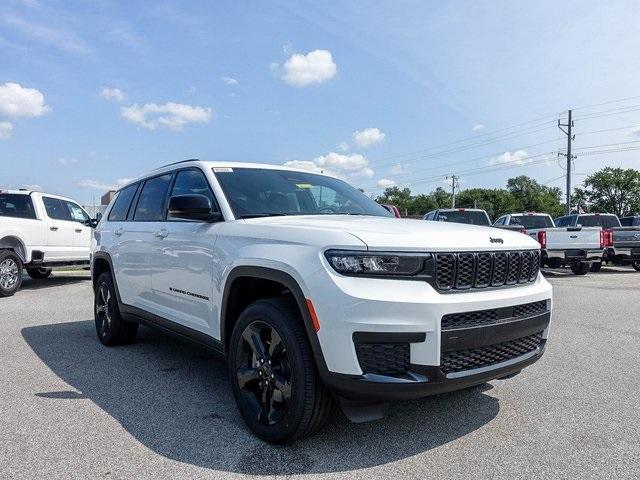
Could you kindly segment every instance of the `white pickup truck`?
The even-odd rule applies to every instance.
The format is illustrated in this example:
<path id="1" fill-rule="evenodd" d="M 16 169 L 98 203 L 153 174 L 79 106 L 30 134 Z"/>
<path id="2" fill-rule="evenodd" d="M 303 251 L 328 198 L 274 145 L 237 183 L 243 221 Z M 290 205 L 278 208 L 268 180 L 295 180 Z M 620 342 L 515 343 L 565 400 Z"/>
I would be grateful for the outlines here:
<path id="1" fill-rule="evenodd" d="M 569 266 L 572 272 L 577 275 L 586 275 L 590 270 L 598 271 L 605 253 L 612 244 L 611 234 L 600 227 L 583 227 L 579 225 L 571 226 L 565 225 L 557 227 L 552 218 L 548 214 L 527 212 L 509 214 L 498 218 L 493 225 L 497 227 L 508 225 L 524 227 L 527 233 L 541 244 L 542 250 L 541 265 L 556 268 L 563 266 Z"/>
<path id="2" fill-rule="evenodd" d="M 0 190 L 0 297 L 12 296 L 20 288 L 22 281 L 22 271 L 24 267 L 29 276 L 35 279 L 42 279 L 51 275 L 51 267 L 71 265 L 88 265 L 90 260 L 90 247 L 92 227 L 97 223 L 73 200 L 55 195 L 27 190 Z"/>

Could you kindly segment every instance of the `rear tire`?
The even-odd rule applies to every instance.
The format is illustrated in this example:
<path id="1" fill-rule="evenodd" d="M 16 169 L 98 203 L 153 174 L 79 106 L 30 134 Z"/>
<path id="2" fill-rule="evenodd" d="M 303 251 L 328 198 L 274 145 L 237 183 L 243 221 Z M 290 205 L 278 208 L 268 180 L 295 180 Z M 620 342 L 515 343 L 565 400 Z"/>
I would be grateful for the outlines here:
<path id="1" fill-rule="evenodd" d="M 133 342 L 136 337 L 139 325 L 137 323 L 125 321 L 121 316 L 119 309 L 113 280 L 110 272 L 104 272 L 99 277 L 95 287 L 94 306 L 94 315 L 97 335 L 101 343 L 107 346 L 112 346 L 126 344 Z"/>
<path id="2" fill-rule="evenodd" d="M 634 261 L 632 264 L 632 266 L 636 271 L 640 271 L 640 261 Z"/>
<path id="3" fill-rule="evenodd" d="M 229 373 L 233 391 L 240 412 L 246 424 L 260 438 L 273 444 L 284 444 L 316 433 L 327 421 L 333 409 L 333 400 L 319 378 L 308 338 L 298 310 L 294 303 L 281 299 L 267 299 L 254 302 L 243 311 L 234 327 L 229 346 Z"/>
<path id="4" fill-rule="evenodd" d="M 581 263 L 572 263 L 570 266 L 571 271 L 576 275 L 585 275 L 590 271 L 591 267 L 592 266 L 588 263 L 584 262 L 579 262 Z"/>
<path id="5" fill-rule="evenodd" d="M 11 250 L 0 250 L 0 297 L 8 297 L 14 295 L 20 288 L 22 281 L 22 274 L 23 266 L 22 261 L 18 255 Z"/>
<path id="6" fill-rule="evenodd" d="M 52 272 L 52 268 L 42 267 L 27 267 L 26 270 L 28 275 L 33 279 L 45 279 L 50 276 Z"/>
<path id="7" fill-rule="evenodd" d="M 594 262 L 596 263 L 592 263 L 590 268 L 590 272 L 598 272 L 600 271 L 602 267 L 602 263 L 600 262 Z"/>

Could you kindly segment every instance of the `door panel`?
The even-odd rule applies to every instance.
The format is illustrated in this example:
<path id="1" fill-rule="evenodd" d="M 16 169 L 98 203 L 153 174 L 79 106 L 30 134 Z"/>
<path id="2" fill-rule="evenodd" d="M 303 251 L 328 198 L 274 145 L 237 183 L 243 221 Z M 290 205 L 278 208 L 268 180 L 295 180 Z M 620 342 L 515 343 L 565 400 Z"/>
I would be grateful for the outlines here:
<path id="1" fill-rule="evenodd" d="M 47 231 L 46 249 L 44 259 L 46 261 L 61 261 L 73 259 L 74 222 L 72 221 L 68 209 L 61 199 L 49 197 L 42 197 L 45 208 Z"/>
<path id="2" fill-rule="evenodd" d="M 89 225 L 90 217 L 80 206 L 73 202 L 65 201 L 66 205 L 69 210 L 71 217 L 74 222 L 73 255 L 77 260 L 89 260 L 90 248 L 92 229 Z"/>

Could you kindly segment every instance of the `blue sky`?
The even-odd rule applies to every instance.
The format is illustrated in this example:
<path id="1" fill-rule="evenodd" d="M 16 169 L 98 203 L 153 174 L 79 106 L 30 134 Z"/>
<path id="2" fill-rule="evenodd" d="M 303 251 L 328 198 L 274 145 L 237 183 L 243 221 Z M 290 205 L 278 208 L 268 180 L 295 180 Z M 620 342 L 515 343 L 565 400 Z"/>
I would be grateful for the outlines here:
<path id="1" fill-rule="evenodd" d="M 511 175 L 526 174 L 551 185 L 563 186 L 562 172 L 554 153 L 566 143 L 554 124 L 560 112 L 575 107 L 576 184 L 587 174 L 606 165 L 640 168 L 637 151 L 610 151 L 640 145 L 640 3 L 635 1 L 501 2 L 463 1 L 451 2 L 397 1 L 338 2 L 276 1 L 160 2 L 4 0 L 0 15 L 0 187 L 36 185 L 47 191 L 66 194 L 88 204 L 108 188 L 163 164 L 187 158 L 288 164 L 335 173 L 371 193 L 379 193 L 385 185 L 409 185 L 416 193 L 444 185 L 444 175 L 459 173 L 462 188 L 502 186 Z"/>

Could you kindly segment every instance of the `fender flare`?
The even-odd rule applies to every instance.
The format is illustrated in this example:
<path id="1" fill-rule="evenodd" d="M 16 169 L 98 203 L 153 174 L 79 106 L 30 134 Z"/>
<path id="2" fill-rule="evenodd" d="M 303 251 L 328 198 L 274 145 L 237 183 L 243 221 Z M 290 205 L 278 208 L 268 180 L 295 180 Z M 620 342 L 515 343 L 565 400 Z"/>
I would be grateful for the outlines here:
<path id="1" fill-rule="evenodd" d="M 27 251 L 26 244 L 22 238 L 16 233 L 9 231 L 11 232 L 4 232 L 0 238 L 0 249 L 11 249 L 19 256 L 23 263 L 23 264 L 27 264 Z M 12 244 L 9 244 L 5 247 L 1 246 L 5 240 L 10 240 Z"/>
<path id="2" fill-rule="evenodd" d="M 328 372 L 317 334 L 313 326 L 313 322 L 306 304 L 306 298 L 298 282 L 289 274 L 283 271 L 267 267 L 251 266 L 237 266 L 230 271 L 226 278 L 222 298 L 219 316 L 220 322 L 220 340 L 223 346 L 225 355 L 228 353 L 226 347 L 227 336 L 231 333 L 226 331 L 226 317 L 231 287 L 236 279 L 242 277 L 250 277 L 263 279 L 280 283 L 290 290 L 295 300 L 302 317 L 303 323 L 321 376 L 323 376 L 324 372 Z"/>

